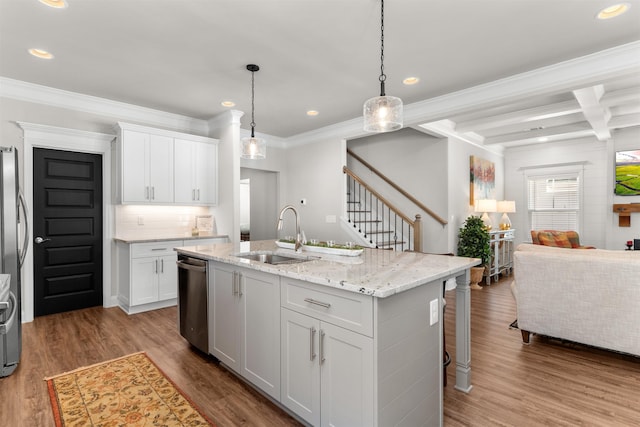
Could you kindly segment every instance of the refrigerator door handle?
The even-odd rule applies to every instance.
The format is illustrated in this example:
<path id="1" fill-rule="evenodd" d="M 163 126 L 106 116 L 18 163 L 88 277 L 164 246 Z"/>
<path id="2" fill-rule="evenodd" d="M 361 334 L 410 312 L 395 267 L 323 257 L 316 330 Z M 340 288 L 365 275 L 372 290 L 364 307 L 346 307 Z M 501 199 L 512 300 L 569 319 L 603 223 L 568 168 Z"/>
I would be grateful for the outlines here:
<path id="1" fill-rule="evenodd" d="M 0 323 L 0 335 L 6 335 L 8 330 L 11 328 L 15 320 L 16 314 L 19 309 L 20 309 L 17 305 L 17 301 L 15 295 L 11 291 L 9 297 L 12 302 L 12 306 L 13 308 L 12 313 L 8 319 L 5 323 Z"/>
<path id="2" fill-rule="evenodd" d="M 19 257 L 19 264 L 21 268 L 26 257 L 27 252 L 29 244 L 29 237 L 30 233 L 28 219 L 28 210 L 25 198 L 21 190 L 18 193 L 19 205 L 22 207 L 24 216 L 23 216 L 25 227 L 24 226 L 25 231 L 22 250 Z"/>

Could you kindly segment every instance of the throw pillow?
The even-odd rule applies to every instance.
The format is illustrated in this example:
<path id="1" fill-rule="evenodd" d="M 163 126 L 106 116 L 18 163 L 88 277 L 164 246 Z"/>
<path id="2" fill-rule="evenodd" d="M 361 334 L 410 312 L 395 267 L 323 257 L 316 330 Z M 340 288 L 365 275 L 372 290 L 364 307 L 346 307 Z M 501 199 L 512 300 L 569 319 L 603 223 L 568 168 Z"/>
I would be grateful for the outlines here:
<path id="1" fill-rule="evenodd" d="M 572 248 L 571 243 L 565 233 L 559 234 L 561 233 L 556 234 L 548 232 L 538 232 L 538 238 L 541 245 L 564 248 Z"/>

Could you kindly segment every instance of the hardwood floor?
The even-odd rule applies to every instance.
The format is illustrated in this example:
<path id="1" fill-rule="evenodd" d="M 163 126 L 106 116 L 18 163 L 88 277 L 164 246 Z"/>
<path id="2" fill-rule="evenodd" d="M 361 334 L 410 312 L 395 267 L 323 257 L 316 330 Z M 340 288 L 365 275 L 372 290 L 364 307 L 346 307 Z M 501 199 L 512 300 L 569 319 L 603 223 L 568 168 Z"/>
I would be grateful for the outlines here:
<path id="1" fill-rule="evenodd" d="M 510 278 L 472 293 L 472 391 L 468 395 L 455 390 L 455 292 L 446 292 L 447 308 L 445 316 L 448 349 L 453 359 L 448 369 L 449 383 L 444 392 L 444 426 L 640 426 L 640 358 L 633 357 L 535 336 L 530 345 L 522 345 L 520 332 L 507 327 L 515 318 L 515 306 L 509 290 Z M 23 325 L 23 352 L 20 366 L 13 375 L 0 380 L 0 426 L 46 427 L 54 425 L 44 377 L 52 375 L 142 350 L 219 426 L 295 426 L 299 424 L 280 409 L 205 356 L 190 347 L 177 331 L 175 307 L 128 316 L 118 308 L 94 308 L 36 318 L 32 323 Z"/>

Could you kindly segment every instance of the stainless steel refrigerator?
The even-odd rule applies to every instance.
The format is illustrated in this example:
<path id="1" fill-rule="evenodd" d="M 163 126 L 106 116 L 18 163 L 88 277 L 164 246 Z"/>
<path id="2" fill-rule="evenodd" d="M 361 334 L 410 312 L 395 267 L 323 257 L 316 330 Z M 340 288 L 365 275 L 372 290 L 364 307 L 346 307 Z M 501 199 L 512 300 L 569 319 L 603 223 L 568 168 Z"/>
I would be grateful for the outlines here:
<path id="1" fill-rule="evenodd" d="M 0 293 L 0 377 L 5 377 L 14 372 L 20 359 L 21 349 L 21 279 L 20 270 L 26 254 L 29 237 L 29 231 L 27 221 L 26 203 L 19 188 L 17 150 L 13 147 L 8 148 L 0 147 Z M 20 232 L 24 233 L 21 240 Z"/>

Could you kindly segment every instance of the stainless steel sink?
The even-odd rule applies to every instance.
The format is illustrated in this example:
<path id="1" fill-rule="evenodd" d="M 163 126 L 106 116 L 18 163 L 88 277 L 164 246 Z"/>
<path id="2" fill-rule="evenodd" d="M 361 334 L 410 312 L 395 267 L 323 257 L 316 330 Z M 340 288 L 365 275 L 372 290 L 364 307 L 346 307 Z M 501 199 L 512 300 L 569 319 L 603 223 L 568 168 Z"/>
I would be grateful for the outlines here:
<path id="1" fill-rule="evenodd" d="M 234 256 L 239 258 L 251 260 L 273 265 L 288 264 L 300 263 L 316 259 L 319 259 L 315 257 L 301 256 L 290 256 L 279 254 L 267 252 L 261 252 L 257 253 L 238 254 Z"/>

